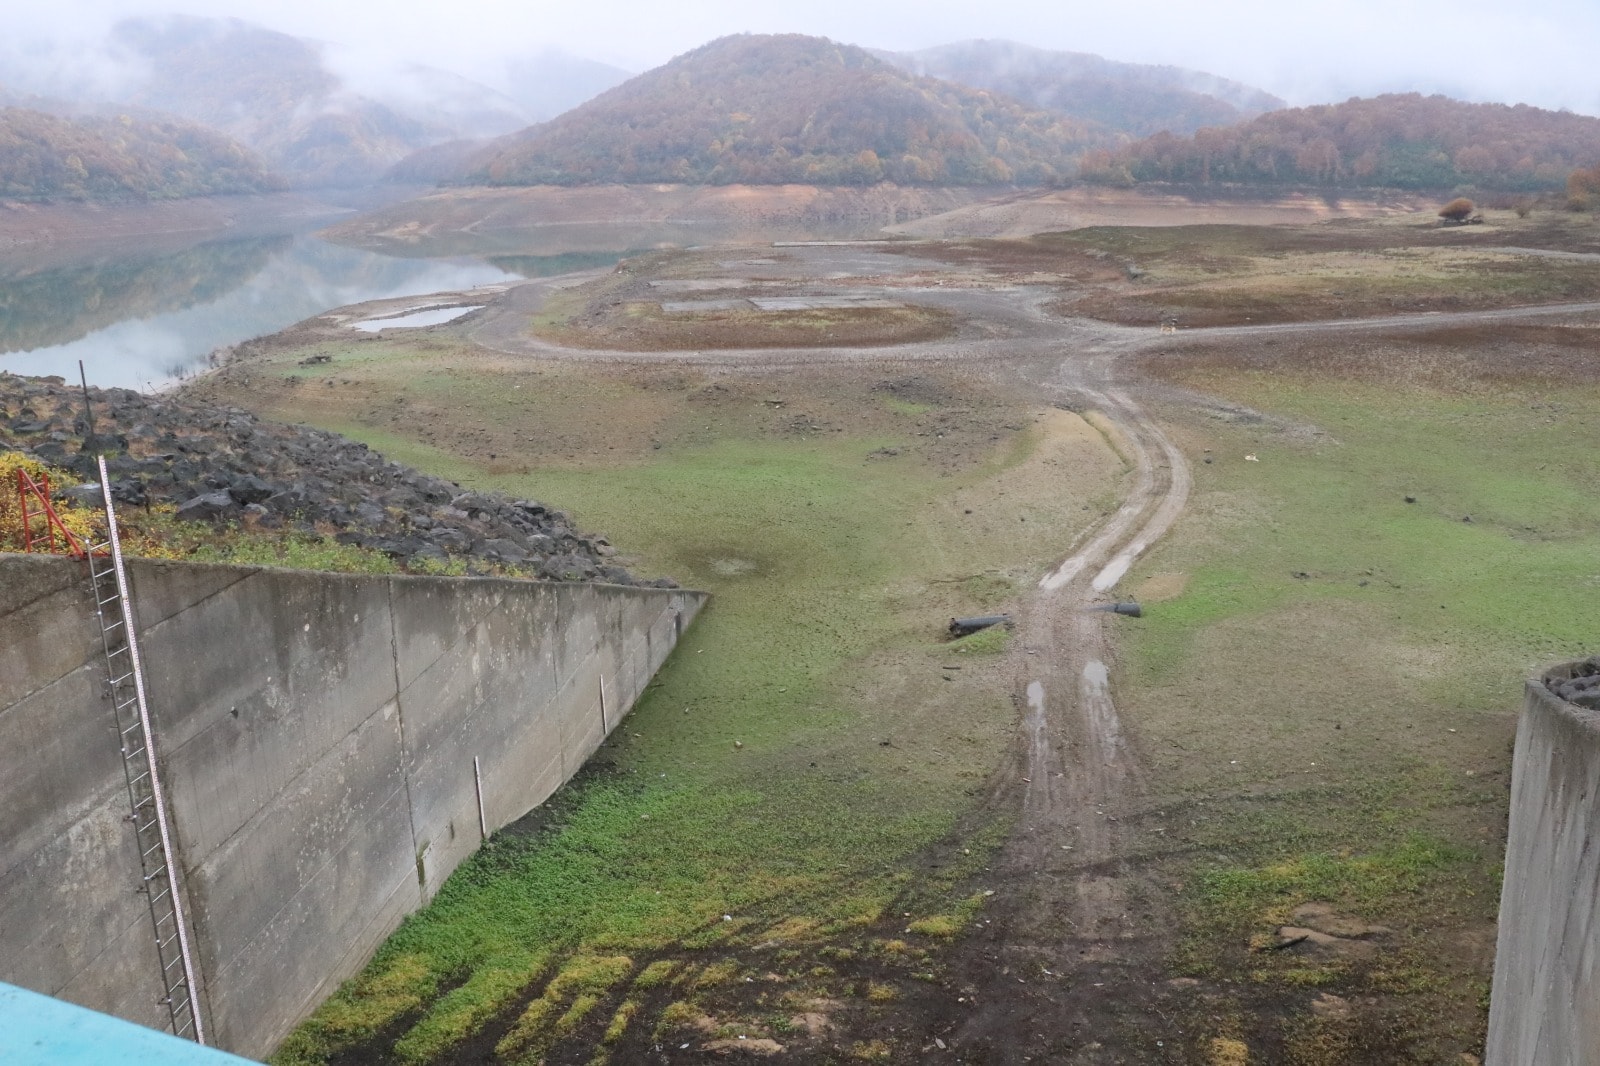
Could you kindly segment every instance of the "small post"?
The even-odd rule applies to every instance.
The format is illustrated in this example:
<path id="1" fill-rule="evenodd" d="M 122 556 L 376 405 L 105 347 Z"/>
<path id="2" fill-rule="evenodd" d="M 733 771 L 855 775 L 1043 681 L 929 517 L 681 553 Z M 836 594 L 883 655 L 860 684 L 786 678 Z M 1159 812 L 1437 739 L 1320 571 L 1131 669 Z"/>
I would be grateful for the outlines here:
<path id="1" fill-rule="evenodd" d="M 479 757 L 473 756 L 473 764 L 475 785 L 481 841 L 487 841 L 487 830 L 481 780 L 481 770 Z"/>
<path id="2" fill-rule="evenodd" d="M 85 407 L 85 412 L 87 427 L 87 436 L 92 441 L 95 436 L 94 418 L 90 401 L 83 360 L 79 358 L 78 363 L 80 371 L 80 380 Z"/>
<path id="3" fill-rule="evenodd" d="M 602 731 L 603 737 L 609 733 L 609 728 L 607 718 L 606 693 L 604 675 L 599 676 L 599 687 L 600 709 L 602 724 Z"/>

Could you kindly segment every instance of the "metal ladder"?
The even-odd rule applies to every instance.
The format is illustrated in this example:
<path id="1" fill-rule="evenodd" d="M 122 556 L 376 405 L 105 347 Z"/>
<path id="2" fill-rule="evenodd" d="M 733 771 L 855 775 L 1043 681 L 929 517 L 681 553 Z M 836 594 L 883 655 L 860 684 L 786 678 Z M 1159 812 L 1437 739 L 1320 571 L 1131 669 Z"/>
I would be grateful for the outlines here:
<path id="1" fill-rule="evenodd" d="M 155 934 L 164 991 L 160 1001 L 170 1013 L 172 1034 L 206 1044 L 204 1026 L 197 1000 L 198 982 L 177 872 L 173 866 L 174 849 L 168 808 L 159 773 L 128 584 L 105 459 L 99 458 L 99 473 L 108 533 L 107 542 L 89 547 L 86 554 L 104 646 L 109 694 L 113 704 L 132 813 L 129 818 L 136 832 L 143 880 L 139 890 L 146 895 Z"/>

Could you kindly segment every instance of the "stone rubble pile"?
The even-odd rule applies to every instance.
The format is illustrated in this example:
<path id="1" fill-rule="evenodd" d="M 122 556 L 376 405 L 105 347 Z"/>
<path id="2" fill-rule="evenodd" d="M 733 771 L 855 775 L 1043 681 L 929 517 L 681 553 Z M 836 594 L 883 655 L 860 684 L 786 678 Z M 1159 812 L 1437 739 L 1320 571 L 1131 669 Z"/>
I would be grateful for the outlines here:
<path id="1" fill-rule="evenodd" d="M 1600 654 L 1582 661 L 1574 667 L 1570 678 L 1549 677 L 1544 683 L 1558 697 L 1590 710 L 1600 711 Z"/>
<path id="2" fill-rule="evenodd" d="M 505 566 L 546 579 L 676 587 L 668 578 L 644 582 L 610 560 L 615 551 L 605 539 L 575 531 L 567 515 L 537 502 L 475 492 L 388 461 L 362 444 L 325 431 L 262 421 L 240 407 L 216 408 L 122 389 L 88 390 L 94 423 L 91 437 L 81 390 L 58 379 L 0 374 L 0 450 L 19 451 L 98 483 L 97 454 L 106 454 L 114 499 L 131 507 L 171 500 L 181 518 L 218 524 L 248 520 L 258 528 L 333 534 L 338 541 L 381 551 L 403 564 L 464 558 L 472 570 L 477 562 Z M 99 502 L 98 484 L 67 490 L 89 502 Z"/>

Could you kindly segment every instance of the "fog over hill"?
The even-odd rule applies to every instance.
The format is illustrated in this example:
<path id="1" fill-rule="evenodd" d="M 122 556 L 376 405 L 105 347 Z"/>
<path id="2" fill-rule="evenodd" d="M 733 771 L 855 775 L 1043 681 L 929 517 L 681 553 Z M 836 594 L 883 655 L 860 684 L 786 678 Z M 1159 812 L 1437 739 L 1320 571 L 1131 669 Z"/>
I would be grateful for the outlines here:
<path id="1" fill-rule="evenodd" d="M 488 137 L 526 125 L 530 115 L 511 98 L 456 74 L 368 52 L 299 38 L 238 20 L 168 16 L 122 20 L 92 46 L 89 61 L 74 63 L 44 47 L 25 53 L 0 48 L 0 80 L 15 98 L 44 97 L 39 102 L 53 111 L 124 109 L 173 115 L 211 126 L 257 151 L 269 164 L 300 186 L 353 185 L 375 181 L 389 166 L 418 148 L 459 137 Z"/>
<path id="2" fill-rule="evenodd" d="M 534 122 L 551 119 L 629 79 L 633 73 L 618 67 L 577 56 L 558 48 L 546 47 L 530 55 L 513 57 L 506 61 L 501 84 L 506 94 L 520 105 Z"/>
<path id="3" fill-rule="evenodd" d="M 631 182 L 868 184 L 883 180 L 927 185 L 1052 184 L 1070 177 L 1076 157 L 1089 146 L 1117 144 L 1118 137 L 1096 124 L 1031 108 L 1004 96 L 910 74 L 854 46 L 802 35 L 739 35 L 716 40 L 633 79 L 554 120 L 504 138 L 470 161 L 462 182 L 513 185 Z"/>
<path id="4" fill-rule="evenodd" d="M 1285 106 L 1284 100 L 1256 88 L 1210 74 L 1182 68 L 1118 62 L 1088 53 L 1050 51 L 1009 41 L 975 39 L 909 53 L 874 52 L 881 57 L 908 71 L 1004 93 L 1027 104 L 1143 137 L 1164 130 L 1185 135 L 1205 126 L 1227 125 Z"/>

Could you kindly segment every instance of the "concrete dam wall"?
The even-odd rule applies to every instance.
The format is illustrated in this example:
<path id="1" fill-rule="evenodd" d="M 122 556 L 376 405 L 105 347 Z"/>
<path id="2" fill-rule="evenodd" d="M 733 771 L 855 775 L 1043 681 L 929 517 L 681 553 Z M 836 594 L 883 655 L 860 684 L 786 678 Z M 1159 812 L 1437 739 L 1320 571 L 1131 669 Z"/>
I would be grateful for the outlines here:
<path id="1" fill-rule="evenodd" d="M 129 565 L 151 706 L 212 1043 L 242 1055 L 262 1056 L 363 962 L 405 915 L 423 905 L 482 838 L 474 758 L 481 773 L 482 819 L 491 833 L 541 803 L 576 771 L 629 710 L 705 600 L 698 592 L 603 585 L 329 574 L 135 560 Z M 160 1028 L 166 1017 L 114 719 L 105 695 L 105 662 L 82 563 L 57 558 L 0 554 L 0 980 Z"/>
<path id="2" fill-rule="evenodd" d="M 1579 1066 L 1600 1062 L 1600 714 L 1555 696 L 1541 679 L 1528 682 L 1515 745 L 1508 838 L 1485 1066 Z M 1574 663 L 1546 674 L 1559 680 L 1572 676 Z"/>

